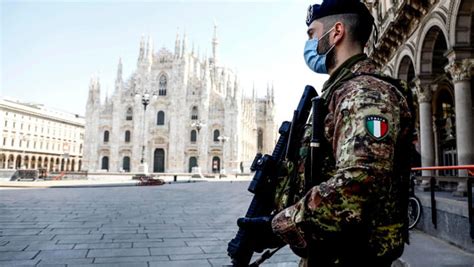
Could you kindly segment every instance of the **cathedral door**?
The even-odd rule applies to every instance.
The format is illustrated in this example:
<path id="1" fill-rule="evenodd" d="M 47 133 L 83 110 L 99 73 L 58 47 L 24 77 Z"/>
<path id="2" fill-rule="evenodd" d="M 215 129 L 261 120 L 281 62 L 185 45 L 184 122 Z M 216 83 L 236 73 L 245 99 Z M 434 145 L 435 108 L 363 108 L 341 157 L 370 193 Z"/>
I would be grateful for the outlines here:
<path id="1" fill-rule="evenodd" d="M 126 156 L 123 159 L 123 164 L 122 169 L 126 172 L 130 172 L 130 157 Z"/>
<path id="2" fill-rule="evenodd" d="M 220 158 L 216 156 L 214 158 L 213 156 L 212 163 L 212 169 L 213 173 L 219 173 L 220 171 Z"/>
<path id="3" fill-rule="evenodd" d="M 192 171 L 192 168 L 195 167 L 199 166 L 198 165 L 197 162 L 197 158 L 195 157 L 190 157 L 189 160 L 189 173 L 193 172 Z"/>
<path id="4" fill-rule="evenodd" d="M 105 155 L 102 159 L 101 169 L 103 170 L 107 170 L 108 172 L 109 168 L 109 158 L 106 156 Z M 64 162 L 63 161 L 61 167 L 63 170 L 63 166 Z"/>
<path id="5" fill-rule="evenodd" d="M 154 154 L 154 159 L 153 172 L 164 172 L 165 170 L 164 166 L 165 160 L 165 154 L 163 149 L 155 149 Z"/>

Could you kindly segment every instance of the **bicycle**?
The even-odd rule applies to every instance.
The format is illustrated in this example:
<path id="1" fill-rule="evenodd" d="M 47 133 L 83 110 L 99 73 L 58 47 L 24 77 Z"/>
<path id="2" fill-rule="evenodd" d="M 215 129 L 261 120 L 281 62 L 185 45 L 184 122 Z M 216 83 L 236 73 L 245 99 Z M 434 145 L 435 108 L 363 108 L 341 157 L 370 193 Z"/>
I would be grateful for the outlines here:
<path id="1" fill-rule="evenodd" d="M 410 230 L 414 228 L 420 220 L 422 211 L 422 206 L 420 200 L 415 196 L 414 192 L 415 176 L 411 176 L 410 179 L 410 186 L 408 204 L 408 216 L 409 222 L 408 229 Z"/>

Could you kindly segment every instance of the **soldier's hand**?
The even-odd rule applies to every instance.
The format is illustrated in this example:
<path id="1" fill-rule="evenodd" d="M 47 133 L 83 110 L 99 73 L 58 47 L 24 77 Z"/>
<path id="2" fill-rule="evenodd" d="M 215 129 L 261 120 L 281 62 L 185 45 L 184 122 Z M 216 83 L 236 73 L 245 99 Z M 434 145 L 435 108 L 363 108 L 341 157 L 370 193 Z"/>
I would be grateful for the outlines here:
<path id="1" fill-rule="evenodd" d="M 274 216 L 262 216 L 264 217 L 246 218 L 247 217 L 239 218 L 237 221 L 238 226 L 246 230 L 251 232 L 254 237 L 255 244 L 254 251 L 259 253 L 268 248 L 276 248 L 285 244 L 272 230 L 271 222 Z"/>

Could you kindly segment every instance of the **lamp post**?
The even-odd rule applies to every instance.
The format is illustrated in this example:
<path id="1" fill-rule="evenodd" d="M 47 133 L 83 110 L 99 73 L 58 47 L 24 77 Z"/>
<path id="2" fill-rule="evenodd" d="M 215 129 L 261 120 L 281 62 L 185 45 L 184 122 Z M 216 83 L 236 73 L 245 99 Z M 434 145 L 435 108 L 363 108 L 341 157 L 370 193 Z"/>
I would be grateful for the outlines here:
<path id="1" fill-rule="evenodd" d="M 229 138 L 229 137 L 221 135 L 217 137 L 219 138 L 218 139 L 222 144 L 222 161 L 221 166 L 222 164 L 221 170 L 220 172 L 224 174 L 225 174 L 225 167 L 224 163 L 225 153 L 225 143 Z"/>
<path id="2" fill-rule="evenodd" d="M 202 121 L 198 120 L 195 121 L 193 121 L 191 125 L 191 127 L 196 128 L 196 130 L 198 131 L 198 135 L 200 130 L 205 124 Z"/>
<path id="3" fill-rule="evenodd" d="M 139 172 L 144 174 L 148 174 L 148 164 L 146 163 L 145 156 L 146 139 L 145 135 L 146 131 L 146 109 L 150 102 L 150 92 L 149 94 L 147 90 L 142 93 L 136 93 L 135 96 L 138 99 L 142 98 L 141 99 L 142 104 L 144 109 L 143 118 L 143 124 L 142 141 L 143 139 L 142 147 L 140 164 L 139 168 Z M 157 95 L 154 91 L 152 95 L 154 100 L 157 98 Z"/>
<path id="4" fill-rule="evenodd" d="M 26 152 L 24 146 L 26 145 L 23 143 L 28 142 L 29 138 L 28 138 L 27 134 L 25 134 L 21 133 L 21 137 L 20 138 L 21 142 L 21 146 L 23 147 L 22 153 L 22 157 L 21 162 L 20 169 L 26 169 L 27 166 L 26 165 L 24 161 Z"/>
<path id="5" fill-rule="evenodd" d="M 198 138 L 197 144 L 198 142 L 197 151 L 196 164 L 197 164 L 196 166 L 201 177 L 202 177 L 201 170 L 199 166 L 199 133 L 203 126 L 205 126 L 205 124 L 200 120 L 196 120 L 191 123 L 191 127 L 195 128 L 197 131 L 197 140 Z"/>

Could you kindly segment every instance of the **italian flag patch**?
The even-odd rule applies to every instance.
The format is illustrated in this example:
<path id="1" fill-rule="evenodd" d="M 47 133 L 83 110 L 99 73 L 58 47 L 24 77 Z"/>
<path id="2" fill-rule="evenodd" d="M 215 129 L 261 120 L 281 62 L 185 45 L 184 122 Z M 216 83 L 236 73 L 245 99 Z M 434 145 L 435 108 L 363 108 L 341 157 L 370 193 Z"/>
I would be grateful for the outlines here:
<path id="1" fill-rule="evenodd" d="M 378 140 L 383 139 L 388 133 L 389 128 L 388 121 L 388 120 L 380 116 L 375 115 L 371 115 L 366 117 L 365 122 L 366 129 L 369 134 L 373 137 Z"/>

